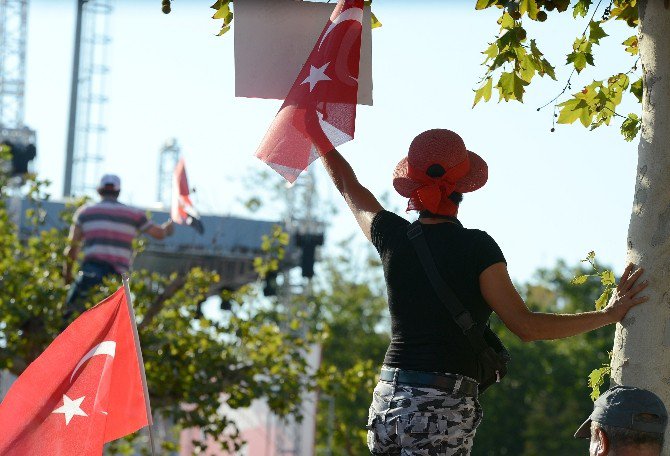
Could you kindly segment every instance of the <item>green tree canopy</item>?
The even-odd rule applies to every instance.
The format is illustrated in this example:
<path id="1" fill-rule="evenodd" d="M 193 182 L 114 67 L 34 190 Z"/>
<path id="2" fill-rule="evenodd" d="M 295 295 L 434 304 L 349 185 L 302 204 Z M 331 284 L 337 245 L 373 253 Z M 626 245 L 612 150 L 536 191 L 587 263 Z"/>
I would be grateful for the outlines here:
<path id="1" fill-rule="evenodd" d="M 303 352 L 316 338 L 308 307 L 303 307 L 303 314 L 297 315 L 282 303 L 262 298 L 254 285 L 244 287 L 232 294 L 233 308 L 222 319 L 210 320 L 198 313 L 200 303 L 205 300 L 211 284 L 219 281 L 217 272 L 193 269 L 184 277 L 173 275 L 169 277 L 143 270 L 132 272 L 131 283 L 153 412 L 168 418 L 181 428 L 197 426 L 207 435 L 232 448 L 240 444 L 236 424 L 219 412 L 223 402 L 232 408 L 245 407 L 254 399 L 264 398 L 273 412 L 280 416 L 299 412 L 300 403 L 297 399 L 311 381 Z M 10 190 L 8 174 L 0 173 L 0 367 L 19 375 L 64 328 L 63 315 L 66 290 L 61 273 L 64 247 L 67 241 L 66 230 L 44 229 L 39 202 L 45 195 L 45 183 L 29 177 L 25 187 L 35 206 L 27 212 L 27 232 L 19 233 L 10 208 L 15 191 Z M 279 230 L 264 241 L 268 257 L 258 263 L 259 269 L 271 269 L 286 242 L 286 236 Z M 89 306 L 101 300 L 120 286 L 119 280 L 109 280 L 88 301 Z M 289 331 L 297 317 L 305 321 L 300 331 Z M 130 451 L 130 446 L 117 441 L 114 452 Z M 71 219 L 74 206 L 63 217 L 66 222 Z"/>
<path id="2" fill-rule="evenodd" d="M 541 51 L 537 39 L 529 37 L 523 21 L 527 20 L 545 22 L 550 15 L 572 11 L 573 18 L 586 21 L 583 32 L 575 38 L 571 50 L 566 57 L 566 64 L 573 68 L 560 93 L 544 107 L 552 105 L 558 124 L 571 124 L 579 120 L 582 125 L 592 130 L 603 125 L 609 125 L 617 117 L 621 122 L 621 133 L 627 141 L 632 141 L 637 135 L 641 127 L 641 120 L 637 113 L 620 114 L 617 110 L 625 96 L 632 97 L 640 103 L 642 99 L 643 81 L 638 71 L 638 38 L 635 32 L 620 44 L 623 56 L 621 70 L 606 79 L 594 81 L 568 96 L 573 75 L 596 65 L 595 51 L 609 36 L 605 30 L 618 24 L 635 29 L 639 24 L 637 0 L 617 0 L 605 1 L 579 0 L 571 4 L 570 0 L 476 0 L 475 8 L 479 10 L 496 7 L 502 11 L 498 21 L 499 33 L 483 52 L 485 72 L 479 87 L 475 90 L 474 103 L 491 100 L 493 89 L 497 89 L 499 100 L 523 102 L 523 97 L 528 87 L 536 76 L 547 76 L 556 80 L 555 69 Z"/>

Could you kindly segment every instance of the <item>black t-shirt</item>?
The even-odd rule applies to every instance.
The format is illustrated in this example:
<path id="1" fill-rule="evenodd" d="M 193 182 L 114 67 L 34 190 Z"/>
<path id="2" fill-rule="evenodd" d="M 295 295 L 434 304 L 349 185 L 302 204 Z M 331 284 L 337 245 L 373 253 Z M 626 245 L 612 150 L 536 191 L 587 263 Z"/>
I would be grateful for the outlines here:
<path id="1" fill-rule="evenodd" d="M 454 373 L 476 378 L 476 366 L 473 352 L 467 340 L 438 297 L 425 273 L 413 245 L 406 235 L 410 223 L 402 217 L 387 211 L 380 211 L 373 219 L 371 230 L 372 242 L 381 256 L 387 288 L 392 330 L 392 337 L 384 361 L 385 365 L 411 370 Z M 460 223 L 422 224 L 424 234 L 439 272 L 477 322 L 483 323 L 488 319 L 492 311 L 481 294 L 479 283 L 479 274 L 493 264 L 506 261 L 496 242 L 485 231 L 464 228 Z"/>

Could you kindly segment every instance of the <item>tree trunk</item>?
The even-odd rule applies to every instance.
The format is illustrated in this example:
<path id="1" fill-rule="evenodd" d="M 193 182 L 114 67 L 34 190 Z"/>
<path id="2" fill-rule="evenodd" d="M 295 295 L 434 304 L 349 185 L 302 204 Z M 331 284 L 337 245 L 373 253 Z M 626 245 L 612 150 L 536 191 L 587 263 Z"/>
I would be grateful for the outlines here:
<path id="1" fill-rule="evenodd" d="M 650 286 L 642 293 L 651 297 L 648 302 L 631 310 L 622 323 L 617 325 L 612 362 L 612 383 L 644 387 L 658 394 L 670 409 L 670 11 L 661 0 L 640 0 L 639 5 L 640 19 L 639 46 L 643 71 L 644 92 L 642 107 L 642 125 L 634 200 L 628 235 L 628 260 L 645 268 L 644 278 L 650 280 Z M 666 432 L 666 443 L 663 455 L 670 456 L 670 433 Z M 611 185 L 622 185 L 616 181 Z"/>

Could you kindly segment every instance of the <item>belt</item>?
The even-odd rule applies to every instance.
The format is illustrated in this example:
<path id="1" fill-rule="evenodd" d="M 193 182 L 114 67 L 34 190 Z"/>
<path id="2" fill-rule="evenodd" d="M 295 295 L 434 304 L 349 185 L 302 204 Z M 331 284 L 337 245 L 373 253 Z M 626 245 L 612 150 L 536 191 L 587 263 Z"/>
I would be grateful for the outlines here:
<path id="1" fill-rule="evenodd" d="M 478 384 L 474 381 L 459 375 L 453 374 L 449 375 L 425 372 L 406 370 L 396 368 L 390 369 L 385 368 L 381 370 L 380 381 L 393 382 L 395 377 L 397 384 L 405 384 L 430 387 L 440 389 L 455 394 L 460 394 L 474 397 L 476 398 L 478 394 Z"/>

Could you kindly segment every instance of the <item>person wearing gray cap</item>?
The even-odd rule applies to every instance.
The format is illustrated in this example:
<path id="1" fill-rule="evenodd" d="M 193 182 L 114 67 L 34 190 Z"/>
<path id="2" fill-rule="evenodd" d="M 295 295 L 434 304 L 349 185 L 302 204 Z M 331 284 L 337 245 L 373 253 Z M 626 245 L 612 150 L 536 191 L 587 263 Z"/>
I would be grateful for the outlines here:
<path id="1" fill-rule="evenodd" d="M 664 434 L 668 419 L 667 411 L 662 401 L 656 394 L 644 389 L 628 386 L 615 386 L 605 392 L 595 401 L 593 412 L 580 427 L 575 434 L 575 438 L 590 439 L 589 456 L 659 456 L 663 446 Z"/>
<path id="2" fill-rule="evenodd" d="M 66 308 L 65 321 L 73 314 L 84 310 L 82 299 L 91 288 L 101 283 L 107 276 L 128 272 L 133 254 L 132 243 L 140 233 L 145 233 L 157 239 L 162 239 L 172 234 L 174 229 L 171 219 L 161 225 L 157 225 L 148 219 L 145 211 L 122 204 L 118 201 L 121 185 L 119 176 L 107 174 L 101 178 L 97 191 L 101 198 L 101 202 L 83 205 L 75 212 L 69 236 L 69 243 L 65 251 L 65 261 L 63 267 L 63 274 L 66 284 L 72 283 L 66 299 Z M 84 257 L 77 276 L 73 283 L 72 267 L 79 254 L 82 243 Z"/>

